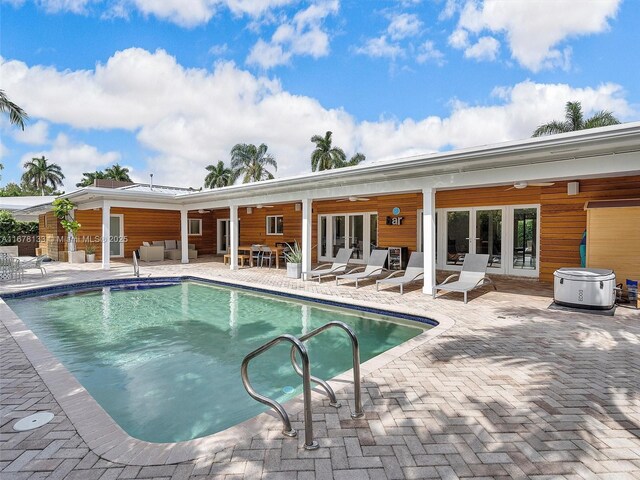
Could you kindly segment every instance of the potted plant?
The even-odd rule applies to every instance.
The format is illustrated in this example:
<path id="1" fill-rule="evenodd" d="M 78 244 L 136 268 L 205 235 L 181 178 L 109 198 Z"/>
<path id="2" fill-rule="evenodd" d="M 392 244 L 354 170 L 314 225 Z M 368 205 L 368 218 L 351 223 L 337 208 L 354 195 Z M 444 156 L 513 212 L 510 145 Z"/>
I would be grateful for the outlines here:
<path id="1" fill-rule="evenodd" d="M 293 278 L 298 279 L 301 277 L 302 269 L 302 250 L 298 243 L 294 242 L 293 246 L 288 244 L 287 245 L 289 249 L 288 251 L 284 253 L 285 260 L 287 263 L 287 278 Z"/>
<path id="2" fill-rule="evenodd" d="M 58 198 L 52 202 L 54 215 L 59 219 L 61 225 L 67 233 L 69 238 L 68 259 L 69 263 L 84 263 L 85 259 L 85 251 L 83 250 L 76 251 L 75 248 L 76 244 L 75 243 L 77 233 L 81 226 L 73 217 L 72 214 L 75 206 L 69 199 Z"/>
<path id="3" fill-rule="evenodd" d="M 93 263 L 95 260 L 95 253 L 96 249 L 94 245 L 90 243 L 85 246 L 86 257 L 86 261 L 89 263 Z"/>

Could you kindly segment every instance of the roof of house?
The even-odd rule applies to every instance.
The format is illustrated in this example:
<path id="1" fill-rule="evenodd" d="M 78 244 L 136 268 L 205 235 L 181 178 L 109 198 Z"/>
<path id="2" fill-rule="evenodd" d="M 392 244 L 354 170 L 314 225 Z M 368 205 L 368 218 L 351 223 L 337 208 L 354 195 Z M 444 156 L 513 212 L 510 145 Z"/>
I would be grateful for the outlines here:
<path id="1" fill-rule="evenodd" d="M 321 188 L 326 192 L 336 192 L 337 197 L 350 189 L 356 194 L 368 185 L 389 181 L 403 182 L 415 189 L 416 180 L 428 177 L 437 178 L 437 189 L 460 188 L 456 182 L 462 173 L 472 175 L 478 172 L 489 172 L 482 181 L 482 185 L 501 184 L 500 179 L 490 173 L 510 169 L 513 173 L 536 165 L 535 177 L 539 182 L 557 179 L 558 166 L 567 161 L 578 160 L 586 164 L 591 159 L 598 159 L 598 168 L 592 168 L 591 174 L 605 175 L 609 173 L 640 174 L 640 156 L 636 159 L 636 154 L 640 153 L 640 122 L 631 122 L 618 125 L 481 146 L 363 164 L 356 166 L 310 173 L 252 183 L 233 185 L 221 188 L 196 190 L 187 188 L 160 186 L 141 184 L 112 189 L 88 187 L 62 195 L 78 203 L 93 204 L 97 201 L 116 201 L 156 203 L 174 207 L 187 206 L 197 208 L 204 203 L 223 204 L 247 202 L 264 203 L 268 198 L 303 197 L 311 191 Z M 578 178 L 586 172 L 579 169 L 566 176 Z M 624 166 L 618 171 L 607 165 L 616 163 Z M 614 159 L 608 162 L 602 162 L 603 157 Z"/>
<path id="2" fill-rule="evenodd" d="M 14 197 L 0 197 L 0 210 L 16 211 L 47 203 L 49 204 L 55 200 L 56 196 L 18 196 Z"/>

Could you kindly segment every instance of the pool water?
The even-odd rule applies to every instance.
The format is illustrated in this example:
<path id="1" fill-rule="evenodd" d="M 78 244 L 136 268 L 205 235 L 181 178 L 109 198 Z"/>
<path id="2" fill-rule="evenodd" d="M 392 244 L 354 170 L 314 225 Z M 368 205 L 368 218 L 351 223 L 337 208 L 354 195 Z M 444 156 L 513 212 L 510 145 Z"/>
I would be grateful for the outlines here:
<path id="1" fill-rule="evenodd" d="M 139 289 L 105 287 L 73 293 L 10 299 L 5 301 L 124 430 L 133 437 L 152 442 L 177 442 L 205 436 L 225 429 L 269 409 L 248 396 L 242 385 L 240 367 L 245 355 L 267 341 L 284 333 L 299 336 L 332 320 L 340 320 L 351 326 L 358 335 L 363 362 L 421 333 L 428 325 L 403 323 L 350 310 L 332 308 L 234 289 L 191 282 L 184 282 L 160 287 Z M 265 353 L 250 363 L 249 376 L 256 390 L 281 402 L 301 393 L 301 379 L 293 371 L 289 358 L 290 345 L 280 344 Z M 339 329 L 330 329 L 307 342 L 313 375 L 329 379 L 351 368 L 351 345 L 345 333 Z"/>

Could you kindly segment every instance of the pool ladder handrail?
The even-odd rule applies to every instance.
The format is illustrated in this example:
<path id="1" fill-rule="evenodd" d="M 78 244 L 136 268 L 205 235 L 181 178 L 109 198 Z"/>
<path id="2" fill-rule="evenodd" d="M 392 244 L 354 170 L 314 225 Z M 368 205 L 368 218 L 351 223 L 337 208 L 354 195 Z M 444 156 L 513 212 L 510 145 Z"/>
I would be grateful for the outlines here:
<path id="1" fill-rule="evenodd" d="M 280 403 L 256 392 L 249 380 L 248 373 L 248 366 L 251 360 L 282 341 L 287 341 L 291 343 L 291 360 L 294 371 L 303 378 L 303 393 L 305 436 L 304 449 L 313 450 L 319 447 L 318 443 L 313 440 L 313 431 L 311 401 L 311 391 L 310 382 L 312 381 L 322 387 L 330 400 L 330 405 L 336 408 L 341 406 L 337 400 L 334 392 L 327 382 L 310 374 L 310 362 L 308 352 L 303 342 L 333 327 L 338 327 L 345 331 L 349 337 L 352 345 L 352 353 L 355 399 L 355 411 L 350 417 L 355 418 L 360 418 L 364 416 L 361 403 L 359 344 L 356 334 L 347 324 L 339 321 L 332 321 L 298 338 L 288 334 L 281 335 L 268 342 L 246 355 L 242 362 L 241 373 L 243 384 L 250 396 L 256 400 L 273 408 L 280 417 L 283 424 L 282 433 L 287 436 L 296 436 L 297 432 L 292 428 L 288 414 Z M 302 361 L 302 367 L 297 363 L 296 352 L 300 354 Z"/>
<path id="2" fill-rule="evenodd" d="M 138 250 L 134 250 L 133 255 L 133 264 L 134 276 L 139 278 L 140 274 L 140 271 L 137 254 L 138 256 Z"/>

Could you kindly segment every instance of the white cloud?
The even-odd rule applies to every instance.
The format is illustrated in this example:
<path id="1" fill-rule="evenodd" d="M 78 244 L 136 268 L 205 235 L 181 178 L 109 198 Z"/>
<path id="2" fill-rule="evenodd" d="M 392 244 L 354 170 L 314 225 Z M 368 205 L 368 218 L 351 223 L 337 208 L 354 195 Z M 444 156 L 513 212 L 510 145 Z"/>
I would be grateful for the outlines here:
<path id="1" fill-rule="evenodd" d="M 541 84 L 528 81 L 494 89 L 487 105 L 469 105 L 454 100 L 449 116 L 417 119 L 385 119 L 375 122 L 358 122 L 343 109 L 326 109 L 315 99 L 286 92 L 278 81 L 242 70 L 230 62 L 219 62 L 213 71 L 183 67 L 164 51 L 150 52 L 140 49 L 130 49 L 117 53 L 104 64 L 91 71 L 56 70 L 48 67 L 26 65 L 17 61 L 0 61 L 0 73 L 4 88 L 12 92 L 12 98 L 36 119 L 83 129 L 129 129 L 141 145 L 150 152 L 144 172 L 153 171 L 157 183 L 202 186 L 204 166 L 219 160 L 228 161 L 230 148 L 237 143 L 266 143 L 278 161 L 278 178 L 310 171 L 311 135 L 334 131 L 334 142 L 348 152 L 361 151 L 372 161 L 437 150 L 449 147 L 457 148 L 529 137 L 538 124 L 563 117 L 564 104 L 569 100 L 581 101 L 586 115 L 602 109 L 611 110 L 622 120 L 637 115 L 625 100 L 622 88 L 614 83 L 580 89 L 561 84 Z M 117 151 L 101 152 L 89 145 L 75 143 L 60 135 L 48 151 L 39 152 L 62 166 L 72 185 L 78 181 L 82 172 L 101 168 L 119 160 Z"/>
<path id="2" fill-rule="evenodd" d="M 90 0 L 37 0 L 36 3 L 48 13 L 69 12 L 77 14 L 82 14 L 86 13 L 86 8 Z"/>
<path id="3" fill-rule="evenodd" d="M 445 56 L 443 52 L 437 49 L 433 41 L 426 41 L 418 47 L 418 54 L 416 57 L 416 61 L 419 63 L 425 63 L 428 61 L 432 61 L 441 67 L 444 63 L 444 58 Z"/>
<path id="4" fill-rule="evenodd" d="M 225 44 L 217 44 L 210 47 L 208 53 L 215 56 L 222 56 L 228 53 L 229 52 L 229 48 L 227 43 L 223 43 Z"/>
<path id="5" fill-rule="evenodd" d="M 20 163 L 23 164 L 35 157 L 45 156 L 49 162 L 58 164 L 61 168 L 64 175 L 65 175 L 64 186 L 67 191 L 74 189 L 76 183 L 80 181 L 83 172 L 92 171 L 110 166 L 120 160 L 120 153 L 113 151 L 102 153 L 94 146 L 83 143 L 75 143 L 66 134 L 59 134 L 54 140 L 50 148 L 46 150 L 28 152 L 23 155 Z"/>
<path id="6" fill-rule="evenodd" d="M 13 136 L 16 141 L 27 144 L 36 145 L 41 145 L 47 143 L 48 139 L 48 123 L 40 120 L 34 123 L 27 123 L 24 130 L 18 129 L 13 129 Z"/>
<path id="7" fill-rule="evenodd" d="M 483 60 L 492 61 L 496 59 L 500 47 L 500 43 L 495 38 L 486 36 L 479 38 L 475 44 L 465 49 L 464 56 L 467 58 L 472 58 L 478 60 Z"/>
<path id="8" fill-rule="evenodd" d="M 465 30 L 479 36 L 485 29 L 495 34 L 503 32 L 510 47 L 512 57 L 525 67 L 533 71 L 560 66 L 567 69 L 569 51 L 560 51 L 556 46 L 567 38 L 604 32 L 609 28 L 608 20 L 616 16 L 621 0 L 601 0 L 593 1 L 555 0 L 551 2 L 547 0 L 510 1 L 494 0 L 485 0 L 480 3 L 476 0 L 467 0 L 462 9 L 458 24 L 458 30 Z M 449 14 L 457 9 L 456 2 L 448 2 L 445 11 Z"/>
<path id="9" fill-rule="evenodd" d="M 216 0 L 132 0 L 136 8 L 145 15 L 152 15 L 160 19 L 170 21 L 184 27 L 192 27 L 206 23 L 215 15 Z"/>
<path id="10" fill-rule="evenodd" d="M 463 29 L 457 29 L 449 36 L 448 41 L 449 45 L 457 49 L 461 49 L 468 48 L 469 44 L 468 32 Z"/>
<path id="11" fill-rule="evenodd" d="M 361 54 L 376 58 L 387 58 L 394 59 L 398 57 L 404 56 L 405 53 L 403 48 L 396 43 L 390 43 L 385 34 L 380 37 L 368 39 L 363 46 L 355 49 L 355 52 Z"/>
<path id="12" fill-rule="evenodd" d="M 419 33 L 423 24 L 415 14 L 400 13 L 392 16 L 387 31 L 392 40 L 398 40 L 413 36 Z"/>
<path id="13" fill-rule="evenodd" d="M 316 58 L 328 55 L 329 51 L 329 36 L 322 28 L 322 22 L 327 16 L 338 13 L 340 3 L 336 0 L 332 0 L 313 4 L 297 13 L 292 19 L 279 25 L 268 43 L 260 38 L 250 51 L 246 60 L 247 64 L 259 66 L 266 69 L 279 65 L 287 64 L 294 55 L 310 56 Z"/>

